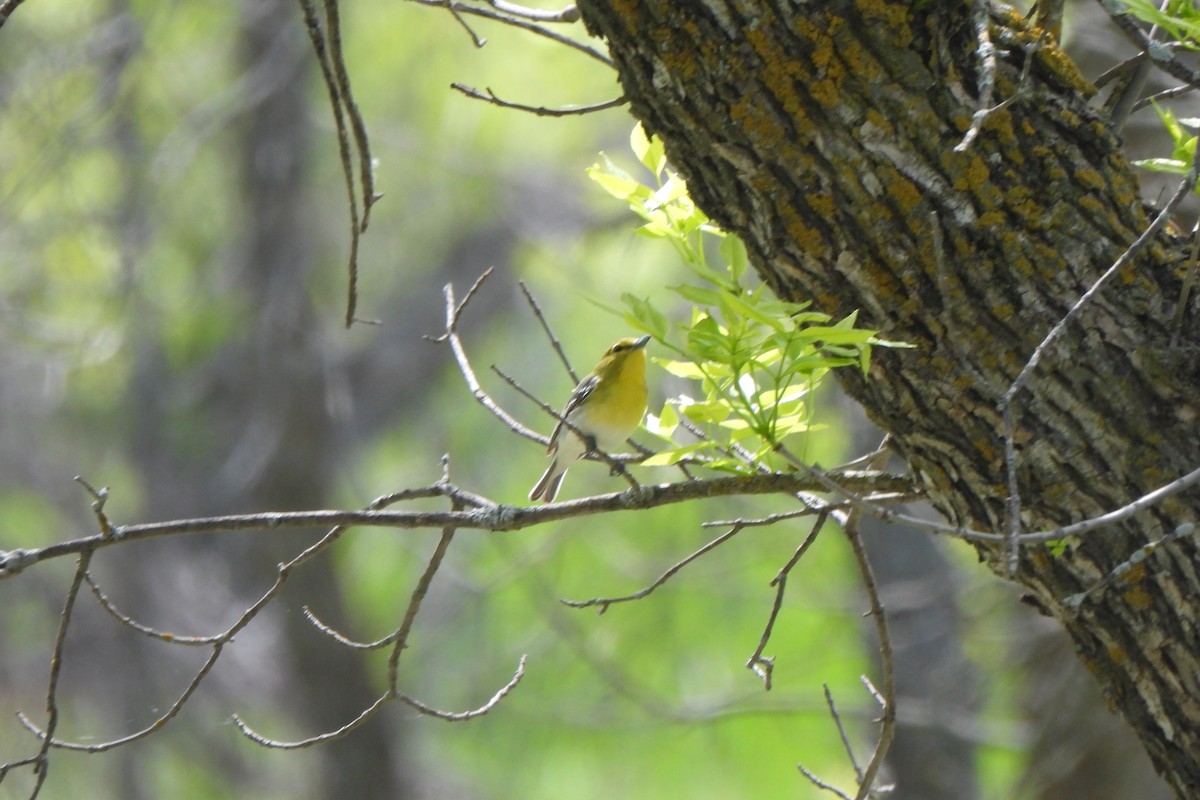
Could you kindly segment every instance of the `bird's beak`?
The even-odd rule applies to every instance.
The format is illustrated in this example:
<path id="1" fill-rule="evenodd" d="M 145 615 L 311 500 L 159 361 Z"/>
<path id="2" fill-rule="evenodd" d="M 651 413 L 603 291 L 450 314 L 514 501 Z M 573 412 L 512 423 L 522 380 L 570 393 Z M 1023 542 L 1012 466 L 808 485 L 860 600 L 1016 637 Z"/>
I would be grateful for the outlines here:
<path id="1" fill-rule="evenodd" d="M 637 339 L 633 344 L 633 349 L 639 349 L 645 346 L 650 341 L 651 337 L 650 335 L 645 335 Z"/>

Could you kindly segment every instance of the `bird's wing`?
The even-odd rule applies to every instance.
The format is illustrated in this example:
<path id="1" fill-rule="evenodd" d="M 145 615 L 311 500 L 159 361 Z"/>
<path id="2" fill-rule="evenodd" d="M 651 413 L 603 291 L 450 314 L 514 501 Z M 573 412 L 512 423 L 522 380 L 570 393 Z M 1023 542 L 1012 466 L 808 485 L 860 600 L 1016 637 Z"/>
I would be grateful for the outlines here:
<path id="1" fill-rule="evenodd" d="M 599 380 L 597 376 L 593 374 L 584 378 L 577 386 L 562 409 L 559 422 L 555 426 L 549 441 L 548 452 L 557 449 L 558 440 L 565 427 L 562 421 L 563 418 L 570 418 L 572 414 L 593 392 Z"/>

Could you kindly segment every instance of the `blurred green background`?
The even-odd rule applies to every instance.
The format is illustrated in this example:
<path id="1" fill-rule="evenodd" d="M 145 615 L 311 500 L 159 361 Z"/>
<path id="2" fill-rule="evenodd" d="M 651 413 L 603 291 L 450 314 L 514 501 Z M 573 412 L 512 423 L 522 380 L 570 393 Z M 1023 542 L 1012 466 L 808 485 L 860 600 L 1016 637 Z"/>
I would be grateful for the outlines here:
<path id="1" fill-rule="evenodd" d="M 516 286 L 525 280 L 578 368 L 586 370 L 611 340 L 630 331 L 590 301 L 614 305 L 624 290 L 670 302 L 663 288 L 687 278 L 670 247 L 634 235 L 637 220 L 584 176 L 603 150 L 632 171 L 627 110 L 552 119 L 489 106 L 450 90 L 453 80 L 539 107 L 597 103 L 620 94 L 611 69 L 549 40 L 468 17 L 484 48 L 445 10 L 392 0 L 357 0 L 341 8 L 348 68 L 372 142 L 380 200 L 362 242 L 359 315 L 381 323 L 344 329 L 346 202 L 332 119 L 296 3 L 282 0 L 27 0 L 0 32 L 0 549 L 37 546 L 93 532 L 89 501 L 72 476 L 112 488 L 107 511 L 117 523 L 275 510 L 361 507 L 383 493 L 436 481 L 444 452 L 456 483 L 503 503 L 520 503 L 545 463 L 541 448 L 506 431 L 469 396 L 446 348 L 421 339 L 443 329 L 442 285 L 453 282 L 460 296 L 487 266 L 497 270 L 466 312 L 462 333 L 481 379 L 514 414 L 546 432 L 551 422 L 489 371 L 493 363 L 555 405 L 571 388 Z M 297 752 L 266 751 L 243 738 L 228 720 L 235 711 L 266 736 L 297 740 L 345 724 L 384 689 L 385 655 L 345 652 L 303 621 L 303 605 L 350 636 L 369 641 L 395 628 L 438 533 L 357 529 L 291 580 L 285 595 L 240 635 L 180 717 L 148 739 L 98 756 L 56 752 L 43 798 L 698 798 L 819 796 L 795 765 L 846 788 L 854 776 L 824 702 L 823 684 L 835 698 L 861 764 L 874 744 L 873 705 L 858 676 L 877 675 L 866 605 L 843 538 L 830 527 L 794 571 L 768 653 L 777 659 L 770 693 L 746 668 L 775 597 L 769 583 L 807 533 L 807 522 L 747 530 L 645 599 L 597 614 L 558 601 L 633 592 L 719 532 L 700 523 L 790 509 L 775 498 L 714 501 L 499 534 L 460 532 L 422 610 L 402 662 L 402 690 L 438 708 L 460 712 L 486 702 L 528 653 L 525 681 L 487 717 L 451 725 L 394 705 L 345 741 Z M 1104 710 L 1057 635 L 960 549 L 910 533 L 874 530 L 870 543 L 897 634 L 902 728 L 890 767 L 900 797 L 1066 797 L 1057 781 L 1105 780 L 1094 759 L 1152 797 L 1143 757 Z M 220 631 L 273 582 L 274 571 L 320 531 L 201 535 L 104 550 L 92 570 L 115 604 L 138 620 L 184 636 Z M 71 630 L 60 687 L 60 736 L 89 744 L 143 728 L 173 703 L 207 653 L 156 644 L 116 624 L 90 601 L 81 603 Z M 21 709 L 41 723 L 49 658 L 71 564 L 47 563 L 0 584 L 0 763 L 35 753 L 36 742 L 13 717 Z M 876 433 L 829 386 L 808 456 L 826 465 L 874 447 Z M 600 464 L 573 468 L 563 496 L 621 488 Z M 0 798 L 27 797 L 33 778 L 17 769 L 0 783 Z M 651 368 L 652 409 L 670 390 L 665 374 Z M 644 481 L 675 479 L 666 469 L 638 472 Z"/>

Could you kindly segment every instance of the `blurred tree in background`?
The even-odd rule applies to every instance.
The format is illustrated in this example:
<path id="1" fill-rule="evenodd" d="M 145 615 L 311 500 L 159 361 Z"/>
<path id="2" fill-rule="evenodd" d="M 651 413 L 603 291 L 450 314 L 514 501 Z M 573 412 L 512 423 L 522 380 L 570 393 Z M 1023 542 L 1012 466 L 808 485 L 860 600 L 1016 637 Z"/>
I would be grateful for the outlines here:
<path id="1" fill-rule="evenodd" d="M 541 107 L 602 102 L 620 94 L 611 69 L 539 37 L 471 20 L 488 45 L 478 48 L 450 14 L 406 3 L 359 0 L 341 9 L 348 65 L 372 141 L 380 200 L 362 242 L 359 314 L 381 322 L 344 329 L 345 197 L 331 118 L 298 5 L 290 0 L 243 0 L 223 4 L 105 0 L 29 0 L 3 27 L 0 50 L 0 549 L 41 546 L 95 529 L 75 474 L 112 488 L 107 513 L 119 522 L 363 505 L 376 495 L 437 480 L 443 452 L 457 483 L 517 504 L 543 466 L 542 450 L 510 435 L 474 403 L 445 351 L 420 337 L 442 331 L 441 285 L 467 286 L 489 265 L 498 272 L 462 320 L 476 364 L 495 363 L 554 403 L 571 389 L 515 285 L 525 280 L 579 368 L 627 329 L 588 299 L 615 305 L 619 292 L 652 295 L 681 278 L 671 249 L 633 235 L 633 221 L 585 177 L 600 150 L 625 160 L 631 119 L 624 110 L 551 119 L 497 108 L 450 91 L 452 80 Z M 241 635 L 184 713 L 159 734 L 104 755 L 57 754 L 43 797 L 536 798 L 811 796 L 796 762 L 837 784 L 854 781 L 820 688 L 827 684 L 860 751 L 876 708 L 857 680 L 872 669 L 860 591 L 844 541 L 825 535 L 794 572 L 770 649 L 778 661 L 770 694 L 745 668 L 775 594 L 768 584 L 804 535 L 786 525 L 744 534 L 649 598 L 596 616 L 558 601 L 634 591 L 712 537 L 701 522 L 782 511 L 779 500 L 739 499 L 458 539 L 426 602 L 404 662 L 403 687 L 442 708 L 478 707 L 529 654 L 524 682 L 492 714 L 457 726 L 392 708 L 345 740 L 293 753 L 257 748 L 225 722 L 234 711 L 271 737 L 296 739 L 343 725 L 380 693 L 384 660 L 334 647 L 303 618 L 301 606 L 363 640 L 393 625 L 437 535 L 361 528 L 293 577 L 283 598 Z M 1102 707 L 1062 640 L 959 548 L 910 532 L 873 534 L 869 541 L 897 641 L 901 728 L 888 766 L 900 798 L 1153 796 L 1162 790 L 1128 731 L 1076 721 Z M 258 596 L 311 531 L 174 538 L 104 551 L 92 568 L 118 607 L 160 628 L 187 635 L 218 628 Z M 84 602 L 66 648 L 59 736 L 82 741 L 111 739 L 145 726 L 174 700 L 204 658 L 147 641 Z M 0 762 L 37 744 L 12 715 L 39 712 L 68 567 L 55 563 L 0 588 Z M 868 425 L 831 389 L 820 398 L 828 428 L 813 435 L 806 455 L 826 465 L 872 445 Z M 601 465 L 574 468 L 564 490 L 572 497 L 621 485 Z M 493 379 L 489 387 L 544 431 L 551 420 Z M 0 798 L 27 796 L 32 778 L 12 773 L 0 785 Z M 1100 774 L 1087 757 L 1102 751 L 1127 788 Z M 660 401 L 671 379 L 651 371 Z"/>

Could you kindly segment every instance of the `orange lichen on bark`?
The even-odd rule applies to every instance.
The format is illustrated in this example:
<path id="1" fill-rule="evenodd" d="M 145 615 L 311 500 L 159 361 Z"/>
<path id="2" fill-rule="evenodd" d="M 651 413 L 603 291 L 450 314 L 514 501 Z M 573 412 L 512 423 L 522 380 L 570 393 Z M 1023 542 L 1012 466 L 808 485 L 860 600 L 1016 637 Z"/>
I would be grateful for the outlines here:
<path id="1" fill-rule="evenodd" d="M 1153 604 L 1154 598 L 1150 593 L 1140 586 L 1135 586 L 1121 593 L 1121 597 L 1128 605 L 1136 610 L 1144 610 L 1148 608 Z"/>
<path id="2" fill-rule="evenodd" d="M 781 50 L 777 42 L 770 38 L 762 28 L 745 28 L 743 33 L 762 63 L 757 78 L 762 84 L 777 100 L 788 115 L 800 120 L 805 118 L 802 99 L 796 89 L 797 82 L 804 85 L 810 82 L 813 77 L 803 65 L 804 59 L 795 58 L 790 54 Z"/>
<path id="3" fill-rule="evenodd" d="M 737 100 L 730 109 L 730 120 L 762 147 L 774 149 L 780 147 L 785 139 L 784 130 L 775 118 L 758 105 L 751 94 L 746 94 Z"/>
<path id="4" fill-rule="evenodd" d="M 828 244 L 817 229 L 811 226 L 791 207 L 784 205 L 780 210 L 785 222 L 785 228 L 789 236 L 807 255 L 820 259 L 827 259 L 831 256 Z"/>
<path id="5" fill-rule="evenodd" d="M 815 214 L 823 219 L 833 219 L 837 211 L 837 205 L 832 196 L 828 193 L 823 192 L 821 193 L 811 193 L 805 198 L 810 208 Z"/>
<path id="6" fill-rule="evenodd" d="M 906 3 L 892 3 L 885 0 L 860 0 L 858 7 L 859 11 L 865 22 L 869 23 L 876 22 L 888 30 L 893 45 L 898 48 L 906 48 L 912 43 L 913 37 L 911 29 L 912 18 L 910 5 Z"/>
<path id="7" fill-rule="evenodd" d="M 904 215 L 909 216 L 913 215 L 924 201 L 924 196 L 918 187 L 910 180 L 893 167 L 889 166 L 877 169 L 876 174 L 895 205 Z"/>

